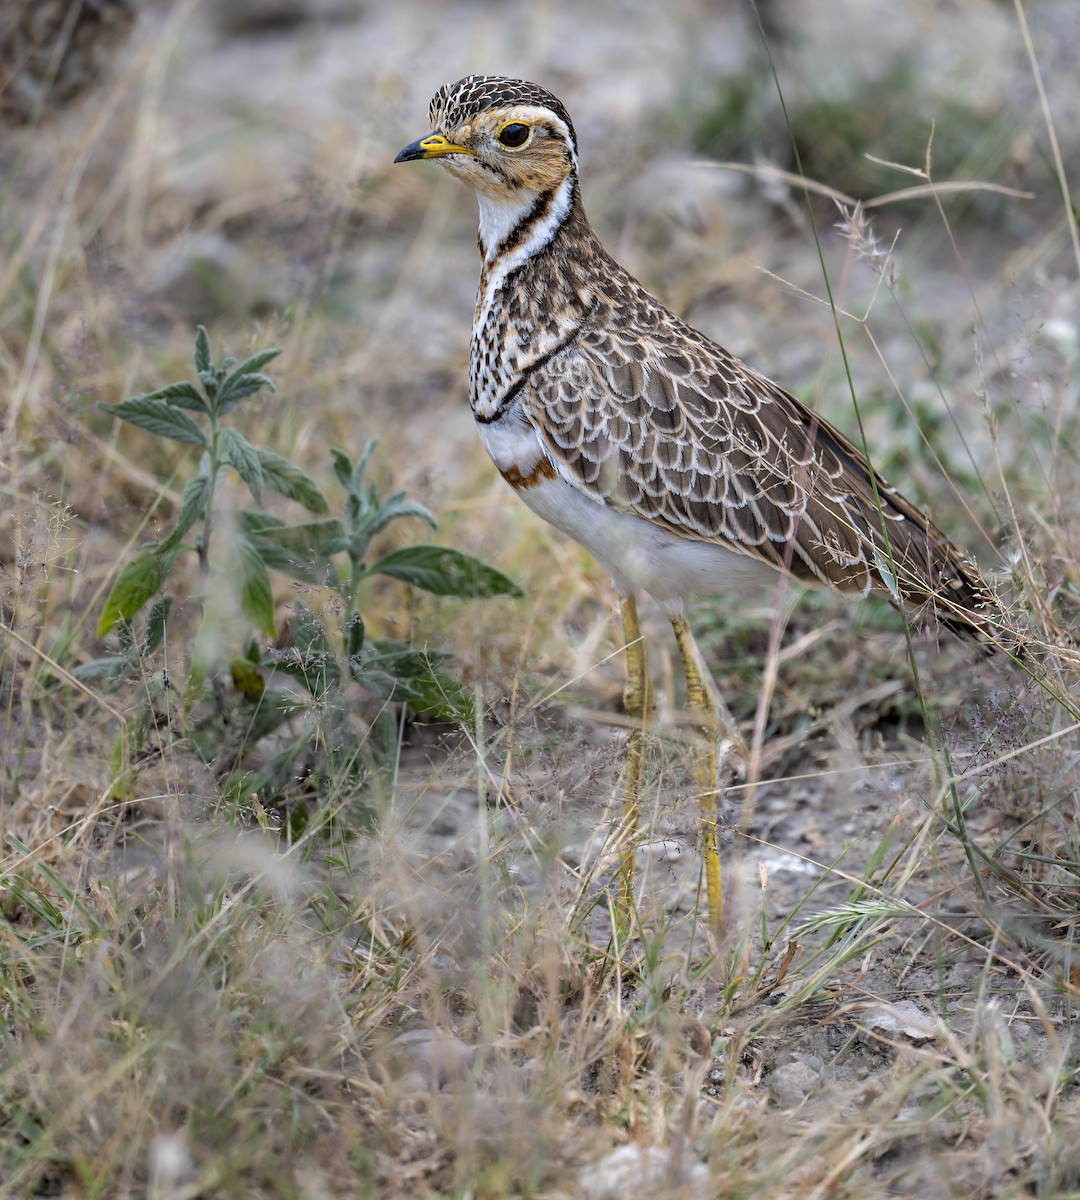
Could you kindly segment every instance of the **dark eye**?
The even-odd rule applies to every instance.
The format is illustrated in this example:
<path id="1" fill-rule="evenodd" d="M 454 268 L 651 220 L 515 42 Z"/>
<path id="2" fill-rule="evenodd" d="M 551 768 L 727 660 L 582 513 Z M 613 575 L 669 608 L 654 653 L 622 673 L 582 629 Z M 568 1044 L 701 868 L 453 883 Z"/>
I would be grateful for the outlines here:
<path id="1" fill-rule="evenodd" d="M 522 123 L 513 122 L 507 124 L 500 129 L 497 135 L 497 140 L 500 144 L 509 148 L 520 148 L 529 139 L 530 127 Z"/>

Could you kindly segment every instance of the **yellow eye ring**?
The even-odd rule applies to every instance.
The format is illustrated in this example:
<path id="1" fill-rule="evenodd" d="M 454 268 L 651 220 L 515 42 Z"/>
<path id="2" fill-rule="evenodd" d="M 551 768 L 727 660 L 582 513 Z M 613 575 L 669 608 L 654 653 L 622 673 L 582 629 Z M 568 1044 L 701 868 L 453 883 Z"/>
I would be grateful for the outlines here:
<path id="1" fill-rule="evenodd" d="M 527 124 L 517 121 L 511 121 L 504 124 L 497 132 L 496 139 L 499 144 L 509 149 L 519 149 L 527 143 L 531 135 L 531 127 Z"/>

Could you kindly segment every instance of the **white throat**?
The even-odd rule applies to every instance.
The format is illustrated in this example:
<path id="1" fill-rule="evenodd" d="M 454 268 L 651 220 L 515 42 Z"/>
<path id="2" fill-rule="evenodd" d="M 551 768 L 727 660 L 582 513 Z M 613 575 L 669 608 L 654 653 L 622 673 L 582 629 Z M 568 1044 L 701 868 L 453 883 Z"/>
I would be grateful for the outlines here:
<path id="1" fill-rule="evenodd" d="M 553 239 L 570 212 L 573 195 L 573 181 L 569 176 L 545 202 L 537 192 L 524 192 L 515 203 L 497 203 L 483 193 L 477 193 L 480 209 L 480 239 L 485 265 L 481 277 L 476 319 L 482 326 L 500 289 L 507 278 Z M 524 222 L 521 237 L 503 251 L 507 241 Z"/>
<path id="2" fill-rule="evenodd" d="M 485 260 L 490 263 L 500 247 L 517 227 L 528 215 L 535 205 L 538 193 L 531 191 L 515 193 L 513 202 L 497 199 L 483 193 L 477 193 L 480 214 L 479 227 L 479 237 Z"/>
<path id="3" fill-rule="evenodd" d="M 517 262 L 530 257 L 550 242 L 569 213 L 573 191 L 572 180 L 569 176 L 545 202 L 540 193 L 532 190 L 517 192 L 510 198 L 494 198 L 482 192 L 477 192 L 480 213 L 479 236 L 485 262 L 489 264 L 496 258 L 504 244 L 522 224 L 526 223 L 524 235 L 513 248 L 512 255 Z"/>

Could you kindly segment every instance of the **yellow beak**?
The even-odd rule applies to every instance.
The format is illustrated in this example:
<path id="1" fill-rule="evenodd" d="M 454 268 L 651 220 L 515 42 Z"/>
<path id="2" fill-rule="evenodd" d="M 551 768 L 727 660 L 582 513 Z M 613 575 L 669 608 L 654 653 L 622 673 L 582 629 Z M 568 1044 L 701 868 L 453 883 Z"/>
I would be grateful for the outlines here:
<path id="1" fill-rule="evenodd" d="M 439 157 L 454 154 L 464 154 L 476 157 L 475 151 L 466 147 L 456 144 L 439 134 L 432 134 L 424 138 L 409 144 L 399 152 L 394 161 L 395 163 Z"/>

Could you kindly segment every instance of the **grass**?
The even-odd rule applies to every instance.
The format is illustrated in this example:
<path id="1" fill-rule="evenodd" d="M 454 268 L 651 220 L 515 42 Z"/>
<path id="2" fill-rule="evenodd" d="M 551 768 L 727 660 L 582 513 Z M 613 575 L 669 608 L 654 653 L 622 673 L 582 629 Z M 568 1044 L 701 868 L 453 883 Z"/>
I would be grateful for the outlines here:
<path id="1" fill-rule="evenodd" d="M 756 744 L 755 785 L 733 790 L 725 864 L 731 926 L 717 943 L 702 928 L 692 775 L 673 653 L 656 614 L 647 614 L 660 707 L 650 768 L 636 928 L 613 928 L 611 877 L 618 855 L 621 661 L 600 569 L 509 500 L 477 448 L 461 396 L 473 264 L 463 198 L 431 178 L 384 169 L 395 147 L 376 146 L 358 194 L 340 188 L 352 130 L 320 120 L 308 129 L 328 181 L 282 196 L 272 124 L 234 162 L 198 133 L 172 157 L 152 151 L 163 60 L 189 61 L 178 9 L 168 37 L 89 100 L 81 118 L 26 132 L 0 210 L 0 379 L 5 392 L 0 567 L 0 827 L 0 1190 L 13 1197 L 453 1196 L 1064 1197 L 1080 1194 L 1077 1067 L 1078 721 L 1074 656 L 1060 630 L 1075 627 L 1080 569 L 1072 525 L 1078 497 L 1074 215 L 1055 186 L 1050 100 L 1036 129 L 1048 171 L 1024 183 L 1036 196 L 950 210 L 927 190 L 893 246 L 889 207 L 839 234 L 831 208 L 815 207 L 861 417 L 886 475 L 934 505 L 935 518 L 988 561 L 1029 622 L 1035 646 L 1026 667 L 972 660 L 961 646 L 911 634 L 885 605 L 850 608 L 827 596 L 699 605 L 694 620 L 718 683 Z M 446 652 L 469 703 L 420 721 L 381 698 L 350 693 L 348 735 L 382 766 L 367 779 L 360 820 L 353 777 L 327 769 L 306 821 L 259 789 L 240 793 L 191 747 L 181 710 L 156 703 L 153 686 L 189 676 L 199 621 L 235 609 L 193 562 L 177 586 L 205 592 L 128 684 L 109 690 L 83 668 L 118 649 L 95 634 L 122 567 L 175 526 L 191 464 L 97 409 L 188 373 L 194 290 L 153 287 L 153 262 L 192 234 L 197 281 L 213 295 L 213 341 L 244 357 L 274 343 L 276 392 L 234 418 L 247 437 L 299 464 L 331 494 L 330 444 L 357 458 L 370 436 L 382 439 L 370 466 L 382 495 L 404 488 L 436 512 L 440 543 L 458 545 L 524 584 L 525 599 L 437 599 L 370 577 L 355 596 L 370 637 Z M 731 340 L 851 428 L 850 396 L 828 317 L 812 235 L 793 210 L 733 191 L 731 217 L 684 228 L 669 259 L 658 214 L 637 244 L 656 248 L 637 269 L 661 288 L 681 262 L 760 261 L 792 287 L 744 272 L 734 301 L 692 263 L 684 300 L 699 325 L 736 330 Z M 628 160 L 596 154 L 585 184 L 605 205 L 681 126 L 660 112 Z M 333 588 L 276 576 L 267 626 L 288 627 L 305 610 L 335 619 Z M 204 233 L 225 229 L 251 263 L 282 263 L 283 303 L 233 277 L 235 259 L 206 260 Z M 315 703 L 287 733 L 324 746 L 342 727 Z M 113 750 L 134 721 L 145 734 L 134 777 Z M 268 736 L 252 749 L 266 765 L 284 745 Z M 317 239 L 303 216 L 310 207 L 329 228 Z M 226 677 L 219 715 L 240 703 Z M 222 475 L 225 502 L 248 503 Z M 986 239 L 1004 247 L 988 271 Z M 408 527 L 386 549 L 407 549 Z"/>

